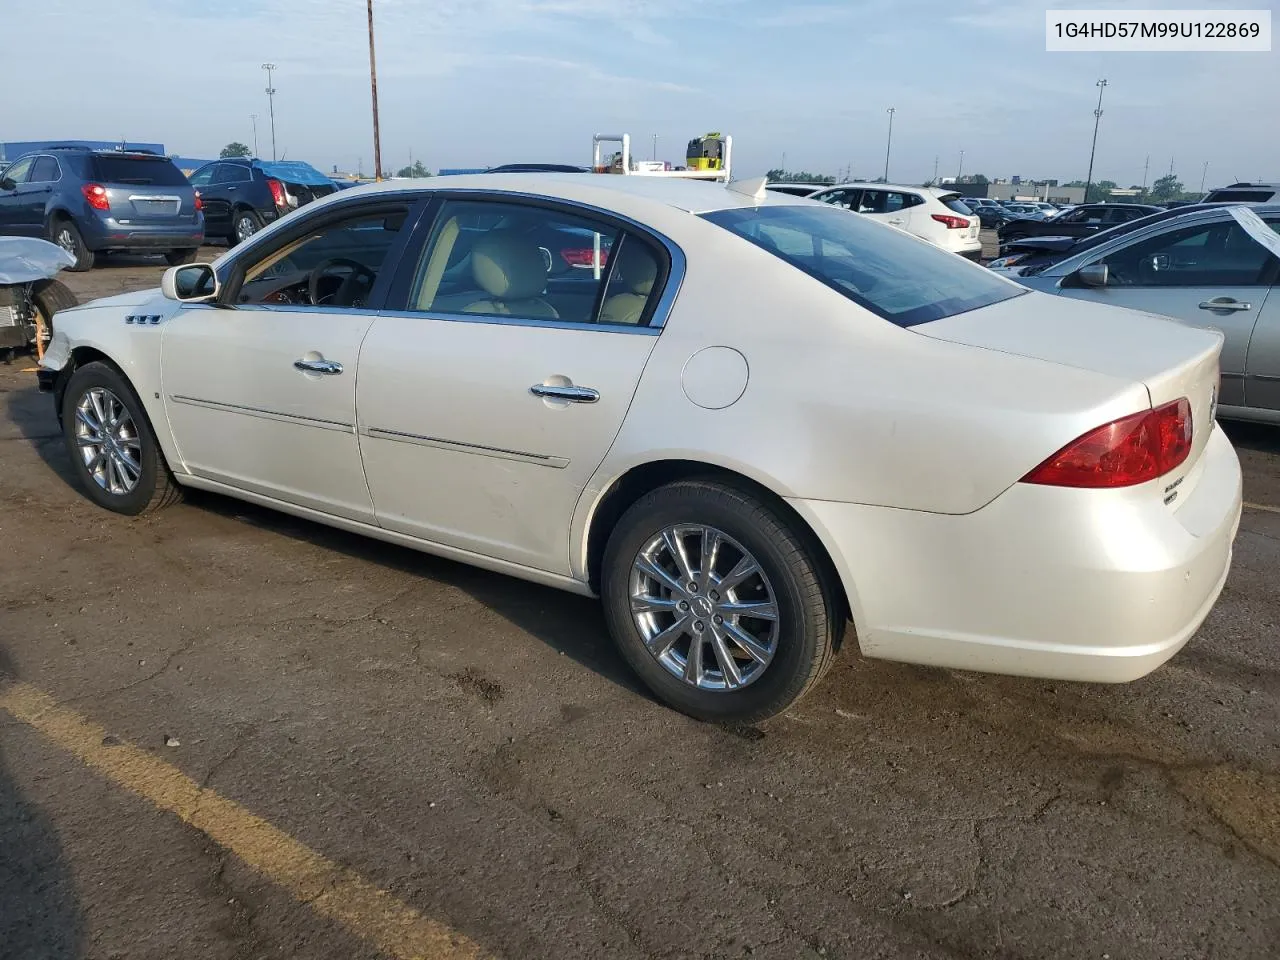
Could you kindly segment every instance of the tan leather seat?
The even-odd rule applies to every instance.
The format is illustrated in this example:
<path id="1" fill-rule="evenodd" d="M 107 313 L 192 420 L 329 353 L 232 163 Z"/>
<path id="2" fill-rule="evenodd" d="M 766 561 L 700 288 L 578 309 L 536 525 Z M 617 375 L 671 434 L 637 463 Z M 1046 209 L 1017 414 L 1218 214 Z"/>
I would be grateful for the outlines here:
<path id="1" fill-rule="evenodd" d="M 536 319 L 558 319 L 558 312 L 540 296 L 547 283 L 547 267 L 539 247 L 527 238 L 508 231 L 496 231 L 477 241 L 471 252 L 472 272 L 475 282 L 489 297 L 469 302 L 461 312 L 517 316 Z"/>
<path id="2" fill-rule="evenodd" d="M 658 266 L 653 254 L 644 245 L 625 241 L 615 269 L 626 291 L 609 297 L 601 306 L 600 323 L 636 325 L 641 319 L 657 276 Z"/>

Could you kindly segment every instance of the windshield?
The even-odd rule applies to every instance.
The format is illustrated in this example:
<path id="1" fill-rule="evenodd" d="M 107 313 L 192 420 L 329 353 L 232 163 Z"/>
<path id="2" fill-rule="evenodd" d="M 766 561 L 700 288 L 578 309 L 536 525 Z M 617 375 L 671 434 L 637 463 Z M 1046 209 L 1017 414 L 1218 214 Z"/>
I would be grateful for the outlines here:
<path id="1" fill-rule="evenodd" d="M 830 287 L 876 315 L 906 328 L 990 305 L 1028 292 L 955 255 L 934 247 L 897 230 L 837 208 L 799 204 L 722 210 L 704 214 L 704 218 L 764 249 Z"/>
<path id="2" fill-rule="evenodd" d="M 162 157 L 136 157 L 128 155 L 115 156 L 99 154 L 94 159 L 97 179 L 110 184 L 169 187 L 189 186 L 187 179 L 169 159 Z"/>

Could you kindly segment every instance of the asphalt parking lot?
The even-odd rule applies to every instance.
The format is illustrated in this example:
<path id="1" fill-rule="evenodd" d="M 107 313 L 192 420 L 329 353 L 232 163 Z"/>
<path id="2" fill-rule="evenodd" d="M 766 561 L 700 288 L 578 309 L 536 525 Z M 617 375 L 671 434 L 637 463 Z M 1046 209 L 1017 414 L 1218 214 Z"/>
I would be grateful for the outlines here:
<path id="1" fill-rule="evenodd" d="M 1133 685 L 1093 686 L 959 673 L 863 660 L 849 646 L 820 688 L 788 714 L 758 728 L 726 729 L 694 723 L 654 703 L 625 672 L 594 603 L 202 493 L 149 519 L 131 520 L 98 510 L 76 491 L 50 405 L 19 357 L 0 376 L 0 802 L 0 958 L 232 958 L 497 957 L 513 960 L 593 958 L 1275 958 L 1280 924 L 1280 430 L 1226 424 L 1244 463 L 1246 509 L 1225 593 L 1199 635 L 1171 664 Z M 122 260 L 63 278 L 83 300 L 157 283 L 160 261 Z"/>

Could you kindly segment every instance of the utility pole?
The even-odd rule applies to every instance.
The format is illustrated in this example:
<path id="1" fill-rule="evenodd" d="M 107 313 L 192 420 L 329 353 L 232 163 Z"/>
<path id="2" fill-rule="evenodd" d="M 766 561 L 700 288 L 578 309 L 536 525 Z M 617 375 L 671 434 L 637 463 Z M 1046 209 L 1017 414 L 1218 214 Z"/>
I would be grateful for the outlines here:
<path id="1" fill-rule="evenodd" d="M 1144 163 L 1144 176 L 1142 186 L 1142 192 L 1145 197 L 1147 188 L 1149 173 L 1149 169 L 1150 155 L 1148 154 Z"/>
<path id="2" fill-rule="evenodd" d="M 933 173 L 933 177 L 931 182 L 933 185 L 937 184 L 938 175 L 939 159 L 940 159 L 938 155 L 935 155 L 935 161 Z"/>
<path id="3" fill-rule="evenodd" d="M 1171 157 L 1169 169 L 1169 176 L 1174 176 L 1174 159 L 1175 159 L 1172 155 Z"/>
<path id="4" fill-rule="evenodd" d="M 892 139 L 893 123 L 895 112 L 895 108 L 891 106 L 886 111 L 889 117 L 887 142 L 886 147 L 886 154 L 883 179 L 884 184 L 889 182 L 889 170 L 890 154 Z"/>
<path id="5" fill-rule="evenodd" d="M 1205 191 L 1205 184 L 1207 176 L 1207 170 L 1209 165 L 1209 161 L 1205 161 L 1203 167 L 1202 174 L 1202 178 L 1200 186 L 1200 192 L 1203 198 Z"/>
<path id="6" fill-rule="evenodd" d="M 277 66 L 272 63 L 263 63 L 262 68 L 268 73 L 268 81 L 266 92 L 269 98 L 270 123 L 272 144 L 272 158 L 274 162 L 277 158 L 276 153 L 276 141 L 274 117 L 274 96 L 276 93 L 272 80 L 272 75 Z"/>
<path id="7" fill-rule="evenodd" d="M 1089 193 L 1092 183 L 1092 174 L 1096 150 L 1096 145 L 1100 119 L 1103 113 L 1102 108 L 1103 93 L 1109 82 L 1105 79 L 1099 79 L 1096 84 L 1099 88 L 1098 105 L 1094 112 L 1095 120 L 1088 172 L 1084 197 L 1084 202 L 1089 203 Z"/>
<path id="8" fill-rule="evenodd" d="M 253 157 L 258 157 L 259 150 L 258 145 L 258 138 L 256 122 L 258 115 L 256 114 L 250 114 L 253 127 Z"/>
<path id="9" fill-rule="evenodd" d="M 373 0 L 367 0 L 369 48 L 374 148 L 375 181 L 381 182 L 382 177 L 379 119 L 377 89 L 374 32 Z"/>
<path id="10" fill-rule="evenodd" d="M 652 159 L 656 162 L 658 138 L 659 139 L 657 134 L 653 134 L 652 137 Z"/>
<path id="11" fill-rule="evenodd" d="M 963 162 L 965 151 L 962 149 L 959 154 L 959 162 L 956 179 L 958 184 L 961 174 L 963 167 Z"/>

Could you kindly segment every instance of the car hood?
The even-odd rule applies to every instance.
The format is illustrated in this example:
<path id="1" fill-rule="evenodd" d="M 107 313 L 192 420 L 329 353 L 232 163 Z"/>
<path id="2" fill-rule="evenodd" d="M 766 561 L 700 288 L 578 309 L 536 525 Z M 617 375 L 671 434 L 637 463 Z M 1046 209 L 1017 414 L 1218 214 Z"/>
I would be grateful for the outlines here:
<path id="1" fill-rule="evenodd" d="M 61 312 L 75 312 L 101 308 L 129 308 L 141 306 L 150 302 L 164 299 L 158 287 L 146 290 L 136 291 L 93 300 Z"/>

